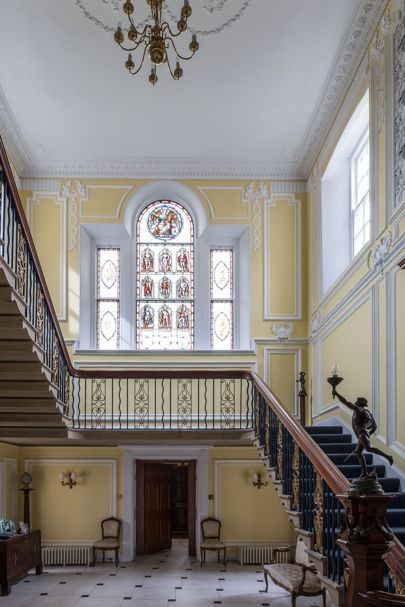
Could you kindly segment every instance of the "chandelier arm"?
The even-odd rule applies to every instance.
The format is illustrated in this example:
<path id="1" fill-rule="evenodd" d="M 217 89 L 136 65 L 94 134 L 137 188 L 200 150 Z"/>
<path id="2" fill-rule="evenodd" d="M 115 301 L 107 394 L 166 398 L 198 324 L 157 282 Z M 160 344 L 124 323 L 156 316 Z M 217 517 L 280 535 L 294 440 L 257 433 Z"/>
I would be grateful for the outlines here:
<path id="1" fill-rule="evenodd" d="M 142 69 L 145 58 L 146 53 L 148 46 L 146 45 L 143 53 L 141 62 L 139 66 L 135 71 L 129 70 L 131 75 L 136 75 Z"/>
<path id="2" fill-rule="evenodd" d="M 185 29 L 177 32 L 178 33 L 173 32 L 171 28 L 169 23 L 165 21 L 161 25 L 162 32 L 166 32 L 166 30 L 168 30 L 170 34 L 171 37 L 177 37 L 184 33 L 187 29 L 187 19 L 186 21 L 186 25 Z"/>
<path id="3" fill-rule="evenodd" d="M 134 23 L 132 18 L 131 15 L 127 14 L 128 18 L 132 27 L 136 32 L 139 35 L 143 36 L 146 32 L 147 29 L 151 29 L 151 25 L 150 24 L 146 24 L 143 29 L 142 31 L 138 30 Z"/>
<path id="4" fill-rule="evenodd" d="M 188 61 L 189 60 L 194 56 L 195 52 L 195 51 L 191 53 L 191 55 L 187 57 L 186 56 L 182 56 L 178 51 L 174 42 L 171 37 L 167 37 L 166 40 L 171 43 L 175 52 L 178 57 L 182 60 Z"/>
<path id="5" fill-rule="evenodd" d="M 119 44 L 120 48 L 127 52 L 132 52 L 137 50 L 142 43 L 145 43 L 145 40 L 147 40 L 146 45 L 148 46 L 150 43 L 150 35 L 144 32 L 141 37 L 138 41 L 133 43 L 134 46 L 131 48 L 124 47 L 122 44 Z"/>
<path id="6" fill-rule="evenodd" d="M 171 75 L 174 80 L 178 80 L 179 79 L 175 77 L 171 67 L 169 57 L 167 57 L 167 65 L 169 69 Z"/>

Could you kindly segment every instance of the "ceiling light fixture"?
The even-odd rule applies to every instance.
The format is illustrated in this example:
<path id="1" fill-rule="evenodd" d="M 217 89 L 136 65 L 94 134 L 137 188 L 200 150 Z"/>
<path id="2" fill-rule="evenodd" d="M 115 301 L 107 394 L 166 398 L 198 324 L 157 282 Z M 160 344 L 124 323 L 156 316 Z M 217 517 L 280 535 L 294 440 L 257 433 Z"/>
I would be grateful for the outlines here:
<path id="1" fill-rule="evenodd" d="M 153 24 L 146 24 L 141 32 L 137 30 L 132 18 L 134 6 L 130 0 L 126 0 L 122 8 L 129 21 L 129 28 L 126 33 L 129 47 L 125 47 L 125 39 L 124 32 L 119 24 L 114 34 L 114 39 L 121 48 L 129 53 L 125 65 L 129 72 L 134 75 L 140 72 L 147 54 L 152 64 L 149 80 L 154 86 L 158 81 L 157 66 L 166 63 L 173 79 L 178 80 L 182 77 L 183 73 L 179 60 L 190 60 L 199 48 L 196 35 L 192 34 L 192 39 L 189 45 L 190 55 L 185 57 L 178 52 L 174 39 L 187 30 L 188 22 L 192 10 L 188 0 L 184 0 L 184 4 L 181 9 L 180 18 L 177 22 L 177 32 L 173 32 L 168 22 L 162 20 L 162 11 L 164 0 L 146 0 L 150 7 Z M 142 50 L 140 64 L 136 66 L 131 53 L 141 47 Z M 169 55 L 173 56 L 176 65 L 173 70 L 170 61 Z"/>

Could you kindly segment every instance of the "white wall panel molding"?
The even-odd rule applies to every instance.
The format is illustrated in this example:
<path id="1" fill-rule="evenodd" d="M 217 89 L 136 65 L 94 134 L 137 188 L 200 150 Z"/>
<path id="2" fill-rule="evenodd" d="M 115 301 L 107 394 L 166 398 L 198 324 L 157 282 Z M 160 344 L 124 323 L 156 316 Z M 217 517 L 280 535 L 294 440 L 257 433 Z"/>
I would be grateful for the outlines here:
<path id="1" fill-rule="evenodd" d="M 315 380 L 316 384 L 316 398 L 314 399 L 315 405 L 313 405 L 313 418 L 332 410 L 336 407 L 336 403 L 332 401 L 325 404 L 322 408 L 320 407 L 323 391 L 322 387 L 330 370 L 323 370 L 322 353 L 322 348 L 324 340 L 329 336 L 348 320 L 353 314 L 369 301 L 373 306 L 372 293 L 371 288 L 344 310 L 339 316 L 329 323 L 322 326 L 314 342 L 316 353 L 317 368 Z M 373 330 L 372 345 L 372 360 L 374 360 L 375 336 Z"/>
<path id="2" fill-rule="evenodd" d="M 134 187 L 133 185 L 124 184 L 104 185 L 98 185 L 86 184 L 86 188 L 89 194 L 86 198 L 80 198 L 80 204 L 79 208 L 80 218 L 86 220 L 112 219 L 113 220 L 119 219 L 122 209 L 126 201 L 128 195 Z M 99 214 L 93 215 L 86 215 L 84 211 L 84 203 L 88 201 L 91 191 L 96 191 L 99 190 L 105 190 L 109 191 L 120 190 L 125 190 L 121 197 L 117 205 L 116 212 L 112 215 L 103 215 Z"/>
<path id="3" fill-rule="evenodd" d="M 272 382 L 271 359 L 272 355 L 285 356 L 293 357 L 294 363 L 294 378 L 291 379 L 295 382 L 295 388 L 294 409 L 293 414 L 298 417 L 298 392 L 299 390 L 297 381 L 300 371 L 302 371 L 302 348 L 278 348 L 264 347 L 264 358 L 263 362 L 264 370 L 264 382 L 272 389 Z"/>
<path id="4" fill-rule="evenodd" d="M 264 474 L 266 471 L 261 460 L 259 459 L 216 459 L 214 465 L 214 516 L 221 520 L 221 474 L 224 469 L 228 467 L 232 468 L 246 466 L 246 468 L 250 468 L 254 467 L 259 470 Z M 237 542 L 237 540 L 228 540 L 231 542 Z"/>
<path id="5" fill-rule="evenodd" d="M 268 199 L 264 201 L 264 248 L 263 271 L 264 320 L 301 320 L 302 316 L 302 301 L 301 286 L 302 282 L 301 238 L 301 231 L 302 227 L 301 218 L 301 201 L 295 198 L 295 194 L 272 195 Z M 294 313 L 278 314 L 272 313 L 270 307 L 269 289 L 271 288 L 271 280 L 269 263 L 270 253 L 270 215 L 272 207 L 276 207 L 278 203 L 284 202 L 288 200 L 288 206 L 294 208 L 294 242 L 295 246 L 294 259 Z"/>
<path id="6" fill-rule="evenodd" d="M 336 305 L 325 317 L 321 314 L 332 296 L 332 293 L 320 303 L 315 315 L 320 313 L 320 321 L 317 328 L 318 332 L 326 329 L 330 323 L 334 321 L 347 307 L 377 280 L 381 274 L 380 265 L 374 265 L 340 301 Z M 383 267 L 385 273 L 392 264 L 396 264 L 399 261 L 398 256 L 403 250 L 405 239 L 405 235 L 402 235 L 399 239 L 395 240 L 390 246 L 389 251 L 384 257 L 384 262 Z M 340 281 L 340 289 L 352 274 L 353 276 L 354 270 L 351 270 L 350 275 Z M 333 294 L 337 294 L 338 290 L 334 285 L 333 290 Z M 372 251 L 372 247 L 367 249 L 369 257 Z M 310 335 L 309 342 L 313 341 L 314 337 Z M 362 255 L 362 262 L 364 262 L 364 255 Z"/>
<path id="7" fill-rule="evenodd" d="M 79 477 L 81 470 L 86 471 L 86 466 L 96 466 L 108 468 L 110 484 L 109 498 L 110 516 L 117 516 L 117 491 L 118 487 L 117 474 L 117 460 L 113 459 L 96 459 L 74 458 L 36 458 L 32 459 L 24 459 L 24 470 L 32 474 L 32 470 L 35 465 L 48 466 L 66 466 L 71 468 L 74 467 L 77 474 Z M 55 476 L 55 483 L 59 482 L 57 476 Z M 78 478 L 78 485 L 76 486 L 80 487 L 80 478 Z M 33 479 L 35 480 L 35 475 L 33 475 Z"/>
<path id="8" fill-rule="evenodd" d="M 124 455 L 123 464 L 123 539 L 122 544 L 123 560 L 127 562 L 133 560 L 136 543 L 136 530 L 134 525 L 136 504 L 135 490 L 136 484 L 136 472 L 135 463 L 136 459 L 145 460 L 170 460 L 175 461 L 196 460 L 196 547 L 200 545 L 200 521 L 208 515 L 208 504 L 207 500 L 208 490 L 208 448 L 204 446 L 197 446 L 168 445 L 164 446 L 122 446 Z"/>
<path id="9" fill-rule="evenodd" d="M 8 490 L 9 488 L 7 482 L 8 469 L 10 469 L 11 487 L 11 511 L 6 513 L 8 518 L 17 521 L 17 459 L 15 458 L 6 457 L 4 460 L 4 475 L 5 479 L 4 488 L 4 498 L 5 510 L 7 509 L 8 495 Z"/>
<path id="10" fill-rule="evenodd" d="M 63 321 L 67 320 L 68 297 L 67 280 L 67 203 L 66 198 L 59 196 L 57 192 L 41 191 L 35 191 L 32 197 L 28 198 L 26 202 L 26 214 L 29 227 L 35 242 L 35 230 L 34 213 L 33 208 L 40 205 L 41 199 L 46 198 L 51 200 L 53 204 L 60 207 L 59 238 L 59 248 L 60 260 L 59 269 L 60 277 L 59 286 L 60 290 L 59 297 L 59 301 L 53 302 L 55 306 L 58 320 Z"/>
<path id="11" fill-rule="evenodd" d="M 397 319 L 396 290 L 396 276 L 398 272 L 403 271 L 397 266 L 395 266 L 387 272 L 386 279 L 386 320 L 387 324 L 386 329 L 386 351 L 387 369 L 386 392 L 386 412 L 387 434 L 387 444 L 390 446 L 395 445 L 401 449 L 402 447 L 397 440 L 397 409 L 398 405 L 397 394 L 397 345 L 396 341 L 397 331 Z M 401 454 L 405 453 L 405 448 Z"/>

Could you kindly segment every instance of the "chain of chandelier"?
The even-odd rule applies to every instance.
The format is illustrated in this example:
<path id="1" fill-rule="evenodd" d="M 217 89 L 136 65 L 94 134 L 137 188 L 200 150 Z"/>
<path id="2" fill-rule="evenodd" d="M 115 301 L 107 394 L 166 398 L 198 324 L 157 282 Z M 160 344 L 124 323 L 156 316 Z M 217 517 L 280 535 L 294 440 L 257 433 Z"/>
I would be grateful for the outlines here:
<path id="1" fill-rule="evenodd" d="M 142 31 L 137 30 L 133 20 L 134 6 L 131 0 L 126 0 L 122 7 L 129 20 L 129 26 L 126 33 L 128 39 L 126 43 L 123 29 L 119 25 L 114 34 L 114 39 L 123 50 L 129 53 L 124 67 L 133 75 L 139 73 L 147 55 L 151 63 L 151 70 L 148 81 L 155 86 L 158 80 L 157 71 L 157 66 L 166 63 L 173 79 L 178 80 L 183 76 L 183 70 L 180 64 L 180 60 L 185 61 L 190 60 L 199 48 L 196 35 L 193 34 L 189 46 L 190 54 L 185 56 L 178 51 L 174 40 L 187 30 L 188 20 L 192 12 L 189 0 L 185 0 L 180 12 L 180 16 L 176 26 L 178 31 L 173 31 L 169 23 L 162 20 L 162 12 L 164 0 L 146 0 L 150 7 L 153 24 L 146 24 Z M 134 64 L 132 53 L 141 48 L 139 65 Z M 170 56 L 174 56 L 175 67 L 171 64 Z"/>

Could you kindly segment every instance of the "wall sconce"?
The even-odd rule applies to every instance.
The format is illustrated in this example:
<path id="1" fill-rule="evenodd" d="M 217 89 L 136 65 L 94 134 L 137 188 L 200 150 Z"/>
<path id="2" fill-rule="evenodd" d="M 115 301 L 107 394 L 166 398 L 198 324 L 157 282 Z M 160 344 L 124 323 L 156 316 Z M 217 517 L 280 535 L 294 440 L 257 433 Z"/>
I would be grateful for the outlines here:
<path id="1" fill-rule="evenodd" d="M 253 486 L 258 488 L 259 489 L 263 486 L 268 486 L 268 481 L 262 481 L 261 477 L 261 473 L 254 473 L 252 476 L 252 480 Z"/>
<path id="2" fill-rule="evenodd" d="M 61 472 L 59 475 L 59 480 L 61 481 L 61 485 L 64 486 L 68 486 L 70 489 L 77 484 L 77 474 L 74 472 Z"/>

